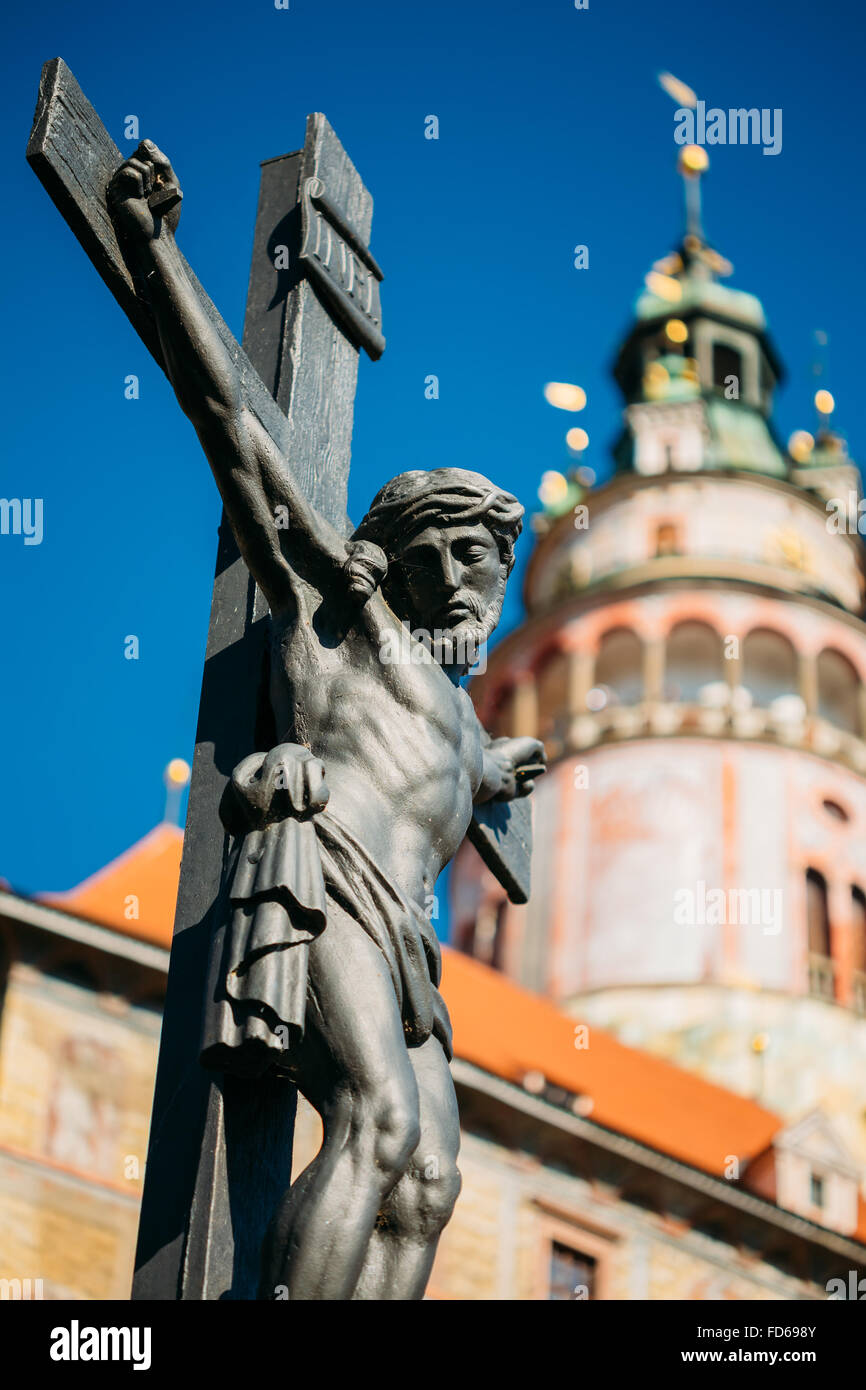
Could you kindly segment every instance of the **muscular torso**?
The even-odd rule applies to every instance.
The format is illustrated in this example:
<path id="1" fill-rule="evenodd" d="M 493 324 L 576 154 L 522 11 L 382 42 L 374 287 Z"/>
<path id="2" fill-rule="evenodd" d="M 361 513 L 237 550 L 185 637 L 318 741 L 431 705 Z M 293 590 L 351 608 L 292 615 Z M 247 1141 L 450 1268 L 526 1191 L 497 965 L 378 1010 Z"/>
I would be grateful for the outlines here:
<path id="1" fill-rule="evenodd" d="M 303 743 L 324 762 L 330 797 L 328 809 L 361 841 L 396 885 L 409 897 L 421 904 L 466 834 L 483 769 L 481 731 L 467 692 L 452 683 L 436 661 L 418 659 L 424 652 L 412 639 L 394 640 L 401 633 L 397 620 L 378 592 L 352 615 L 353 623 L 344 634 L 315 592 L 303 585 L 297 610 L 274 618 L 271 692 L 280 740 Z M 383 659 L 398 652 L 399 661 Z"/>

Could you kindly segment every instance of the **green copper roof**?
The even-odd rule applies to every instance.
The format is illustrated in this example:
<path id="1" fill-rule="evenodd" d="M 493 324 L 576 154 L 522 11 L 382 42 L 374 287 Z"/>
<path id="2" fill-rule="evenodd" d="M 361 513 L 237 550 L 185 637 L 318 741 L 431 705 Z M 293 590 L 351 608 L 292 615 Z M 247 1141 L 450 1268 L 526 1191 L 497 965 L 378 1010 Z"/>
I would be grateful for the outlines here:
<path id="1" fill-rule="evenodd" d="M 637 298 L 635 311 L 637 319 L 643 322 L 657 318 L 670 318 L 695 309 L 702 309 L 740 322 L 745 326 L 761 331 L 766 328 L 766 319 L 760 299 L 750 293 L 736 290 L 717 282 L 686 274 L 676 279 L 681 287 L 681 298 L 670 301 L 645 288 Z"/>
<path id="2" fill-rule="evenodd" d="M 705 466 L 709 468 L 732 468 L 754 471 L 786 478 L 788 471 L 787 460 L 776 443 L 765 419 L 760 413 L 739 402 L 711 396 L 705 401 L 710 434 Z"/>

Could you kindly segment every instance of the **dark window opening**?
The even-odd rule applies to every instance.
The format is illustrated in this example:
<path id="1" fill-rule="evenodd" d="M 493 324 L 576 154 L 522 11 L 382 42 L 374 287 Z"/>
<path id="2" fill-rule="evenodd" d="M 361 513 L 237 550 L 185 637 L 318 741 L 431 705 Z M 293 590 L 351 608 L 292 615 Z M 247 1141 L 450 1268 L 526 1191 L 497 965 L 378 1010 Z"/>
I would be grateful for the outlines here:
<path id="1" fill-rule="evenodd" d="M 827 884 L 822 874 L 810 867 L 806 874 L 809 989 L 810 995 L 830 1003 L 835 1002 L 836 992 L 835 977 L 836 967 L 831 955 L 831 930 Z"/>
<path id="2" fill-rule="evenodd" d="M 592 1299 L 596 1294 L 597 1260 L 559 1242 L 554 1242 L 551 1247 L 549 1300 L 559 1300 Z"/>
<path id="3" fill-rule="evenodd" d="M 657 525 L 656 536 L 656 557 L 674 556 L 680 552 L 678 529 L 674 523 L 664 522 Z"/>
<path id="4" fill-rule="evenodd" d="M 706 685 L 724 680 L 722 642 L 718 634 L 706 624 L 693 620 L 686 620 L 673 627 L 667 640 L 664 687 L 666 700 L 687 703 L 698 703 L 702 688 Z"/>
<path id="5" fill-rule="evenodd" d="M 2 1030 L 2 1022 L 6 993 L 11 966 L 11 952 L 3 933 L 0 937 L 0 1030 Z"/>
<path id="6" fill-rule="evenodd" d="M 828 958 L 831 954 L 830 945 L 830 926 L 827 885 L 825 878 L 815 869 L 809 868 L 807 872 L 807 909 L 809 950 L 811 954 Z"/>
<path id="7" fill-rule="evenodd" d="M 495 736 L 512 736 L 514 732 L 515 691 L 513 686 L 501 688 L 497 693 L 488 719 L 485 724 Z"/>
<path id="8" fill-rule="evenodd" d="M 852 909 L 853 943 L 852 957 L 853 969 L 861 973 L 866 973 L 866 894 L 858 885 L 853 885 L 851 889 Z"/>
<path id="9" fill-rule="evenodd" d="M 569 660 L 565 651 L 553 651 L 536 672 L 536 693 L 538 713 L 538 737 L 544 742 L 561 742 L 568 722 Z"/>
<path id="10" fill-rule="evenodd" d="M 756 628 L 746 634 L 743 644 L 742 683 L 751 694 L 757 707 L 767 709 L 777 698 L 796 694 L 798 687 L 796 651 L 788 638 L 771 629 Z"/>
<path id="11" fill-rule="evenodd" d="M 724 391 L 729 384 L 726 378 L 736 377 L 738 395 L 741 394 L 742 366 L 741 354 L 735 349 L 724 343 L 713 343 L 713 383 L 717 390 Z"/>
<path id="12" fill-rule="evenodd" d="M 493 938 L 490 948 L 489 963 L 495 969 L 502 971 L 505 939 L 505 917 L 507 909 L 507 902 L 503 900 L 497 904 Z"/>
<path id="13" fill-rule="evenodd" d="M 505 941 L 505 928 L 508 903 L 503 899 L 495 903 L 489 901 L 482 903 L 478 910 L 476 918 L 464 928 L 458 939 L 460 949 L 496 969 L 501 970 L 503 965 Z"/>
<path id="14" fill-rule="evenodd" d="M 819 654 L 817 662 L 818 697 L 818 714 L 836 727 L 854 734 L 860 733 L 860 680 L 857 672 L 847 657 L 832 649 L 825 649 Z"/>
<path id="15" fill-rule="evenodd" d="M 824 1204 L 824 1178 L 812 1172 L 810 1176 L 810 1196 L 811 1204 L 815 1207 L 822 1208 Z"/>
<path id="16" fill-rule="evenodd" d="M 95 994 L 101 992 L 102 984 L 93 969 L 85 962 L 79 959 L 68 958 L 44 964 L 45 973 L 66 983 L 71 984 Z"/>
<path id="17" fill-rule="evenodd" d="M 610 704 L 630 705 L 639 703 L 643 697 L 643 652 L 640 640 L 631 629 L 623 628 L 608 629 L 601 640 L 594 668 L 594 690 L 603 692 L 604 698 L 594 703 L 588 701 L 589 708 L 599 710 Z"/>
<path id="18" fill-rule="evenodd" d="M 474 917 L 458 926 L 454 931 L 454 947 L 467 955 L 473 956 L 475 952 L 475 929 L 476 923 Z"/>

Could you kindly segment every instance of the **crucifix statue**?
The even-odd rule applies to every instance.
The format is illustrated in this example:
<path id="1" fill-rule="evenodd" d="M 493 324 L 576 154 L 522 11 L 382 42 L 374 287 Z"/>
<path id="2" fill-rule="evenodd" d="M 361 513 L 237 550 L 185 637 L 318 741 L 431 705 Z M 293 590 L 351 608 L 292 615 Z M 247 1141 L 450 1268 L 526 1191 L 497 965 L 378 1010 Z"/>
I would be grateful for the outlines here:
<path id="1" fill-rule="evenodd" d="M 221 539 L 143 1204 L 135 1298 L 414 1299 L 423 1297 L 438 1239 L 458 1197 L 458 1113 L 450 1069 L 451 1031 L 440 985 L 440 951 L 430 915 L 438 876 L 468 833 L 515 900 L 526 900 L 528 855 L 527 796 L 544 765 L 543 746 L 531 738 L 489 738 L 462 683 L 499 618 L 523 510 L 516 499 L 479 474 L 456 468 L 406 471 L 382 486 L 357 528 L 345 519 L 345 494 L 357 350 L 381 354 L 380 270 L 365 245 L 372 211 L 369 197 L 324 117 L 310 117 L 304 151 L 264 165 L 244 341 L 254 361 L 235 342 L 177 249 L 182 190 L 168 158 L 147 139 L 122 160 L 65 65 L 56 59 L 45 67 L 28 157 L 171 382 L 215 476 L 229 525 Z M 322 1116 L 322 1150 L 292 1186 L 288 1177 L 295 1087 Z"/>

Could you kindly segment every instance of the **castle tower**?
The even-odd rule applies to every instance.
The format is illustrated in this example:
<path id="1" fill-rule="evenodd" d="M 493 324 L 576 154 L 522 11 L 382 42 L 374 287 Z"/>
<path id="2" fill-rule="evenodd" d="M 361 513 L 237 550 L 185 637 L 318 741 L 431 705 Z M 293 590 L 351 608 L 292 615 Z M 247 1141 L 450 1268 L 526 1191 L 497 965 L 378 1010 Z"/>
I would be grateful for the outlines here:
<path id="1" fill-rule="evenodd" d="M 534 792 L 536 837 L 531 904 L 513 907 L 471 856 L 461 853 L 452 875 L 454 942 L 585 1021 L 772 1107 L 792 1121 L 820 1109 L 850 1154 L 866 1163 L 866 630 L 863 618 L 866 566 L 858 524 L 859 478 L 841 440 L 827 428 L 780 446 L 772 424 L 773 395 L 783 373 L 759 299 L 723 283 L 732 269 L 708 243 L 701 228 L 698 187 L 706 154 L 691 147 L 680 158 L 687 185 L 687 231 L 677 251 L 652 269 L 613 369 L 625 402 L 612 479 L 588 491 L 572 476 L 544 511 L 525 581 L 526 620 L 493 651 L 473 691 L 483 721 L 497 734 L 536 734 L 546 743 L 551 767 Z"/>

